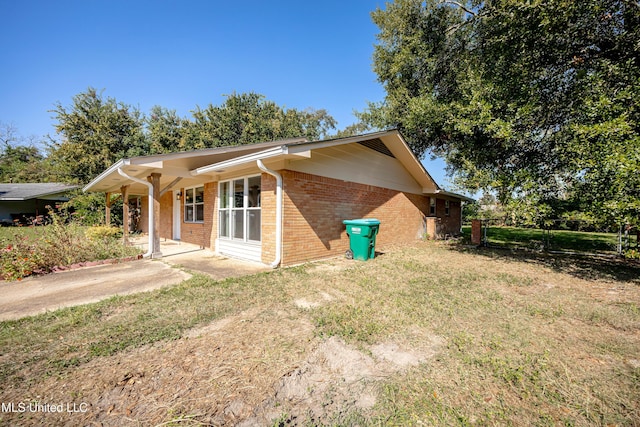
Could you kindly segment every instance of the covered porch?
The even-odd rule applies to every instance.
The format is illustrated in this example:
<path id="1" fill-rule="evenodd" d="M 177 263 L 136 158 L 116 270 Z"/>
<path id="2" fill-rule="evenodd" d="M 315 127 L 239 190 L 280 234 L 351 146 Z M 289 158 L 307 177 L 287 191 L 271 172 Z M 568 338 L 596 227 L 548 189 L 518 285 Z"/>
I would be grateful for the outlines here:
<path id="1" fill-rule="evenodd" d="M 234 258 L 230 258 L 219 255 L 210 249 L 200 247 L 202 246 L 164 238 L 160 238 L 160 248 L 162 255 L 162 262 L 189 271 L 206 274 L 216 280 L 220 280 L 231 277 L 238 277 L 272 270 L 269 266 L 261 263 L 241 260 Z M 144 250 L 148 250 L 148 241 L 146 236 L 137 235 L 130 239 L 130 243 Z"/>
<path id="2" fill-rule="evenodd" d="M 105 220 L 108 225 L 111 221 L 111 208 L 114 194 L 123 199 L 123 232 L 125 242 L 130 239 L 130 219 L 129 198 L 138 197 L 142 200 L 141 207 L 141 228 L 148 233 L 145 257 L 152 258 L 159 258 L 163 256 L 162 237 L 179 240 L 183 229 L 191 230 L 195 224 L 185 223 L 185 196 L 183 188 L 197 188 L 219 180 L 220 171 L 214 170 L 203 173 L 197 169 L 275 147 L 305 141 L 304 137 L 285 140 L 239 146 L 222 147 L 186 152 L 136 157 L 118 161 L 84 187 L 84 192 L 101 192 L 105 194 Z M 198 225 L 206 223 L 210 227 L 211 218 L 204 218 L 200 221 L 192 221 Z M 211 243 L 204 238 L 200 247 L 211 247 Z"/>

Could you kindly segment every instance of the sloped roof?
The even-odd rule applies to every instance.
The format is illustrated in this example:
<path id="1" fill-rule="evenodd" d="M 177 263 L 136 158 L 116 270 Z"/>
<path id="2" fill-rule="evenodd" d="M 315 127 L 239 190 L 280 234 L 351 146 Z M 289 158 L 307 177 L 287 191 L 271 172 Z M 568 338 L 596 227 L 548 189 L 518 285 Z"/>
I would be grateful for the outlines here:
<path id="1" fill-rule="evenodd" d="M 79 188 L 77 185 L 69 185 L 61 183 L 0 183 L 0 201 L 21 201 L 39 198 L 52 197 L 50 196 L 61 195 L 66 192 Z"/>
<path id="2" fill-rule="evenodd" d="M 305 141 L 292 144 L 283 144 L 269 149 L 211 164 L 192 170 L 191 174 L 195 176 L 241 168 L 245 164 L 253 162 L 258 159 L 265 159 L 283 156 L 307 156 L 308 150 L 358 143 L 378 152 L 396 159 L 401 162 L 406 169 L 422 187 L 424 194 L 437 194 L 441 196 L 459 199 L 469 202 L 474 200 L 466 196 L 444 190 L 435 181 L 408 145 L 400 131 L 396 129 L 392 129 L 373 133 L 319 141 Z"/>
<path id="3" fill-rule="evenodd" d="M 162 173 L 164 181 L 168 177 L 177 177 L 184 178 L 183 185 L 190 185 L 194 182 L 188 179 L 193 178 L 190 171 L 203 166 L 286 144 L 293 144 L 307 142 L 306 138 L 292 138 L 281 140 L 234 146 L 226 146 L 190 151 L 128 158 L 119 160 L 95 178 L 83 188 L 83 191 L 104 192 L 117 192 L 122 185 L 132 184 L 117 173 L 121 167 L 126 173 L 137 178 L 142 179 L 155 172 Z M 146 194 L 146 189 L 133 182 L 132 192 L 142 194 Z"/>
<path id="4" fill-rule="evenodd" d="M 423 194 L 439 194 L 443 196 L 459 198 L 466 200 L 465 196 L 444 191 L 434 180 L 408 145 L 399 131 L 395 129 L 329 140 L 311 141 L 301 138 L 229 147 L 224 147 L 161 155 L 136 157 L 128 159 L 123 159 L 115 163 L 85 186 L 83 191 L 112 192 L 118 191 L 122 185 L 130 185 L 130 194 L 144 194 L 149 190 L 141 184 L 136 183 L 120 175 L 118 169 L 133 177 L 143 180 L 152 173 L 161 173 L 160 188 L 170 188 L 178 182 L 185 187 L 206 182 L 219 173 L 241 171 L 258 160 L 294 159 L 310 156 L 310 151 L 324 148 L 357 143 L 398 160 L 422 188 Z"/>

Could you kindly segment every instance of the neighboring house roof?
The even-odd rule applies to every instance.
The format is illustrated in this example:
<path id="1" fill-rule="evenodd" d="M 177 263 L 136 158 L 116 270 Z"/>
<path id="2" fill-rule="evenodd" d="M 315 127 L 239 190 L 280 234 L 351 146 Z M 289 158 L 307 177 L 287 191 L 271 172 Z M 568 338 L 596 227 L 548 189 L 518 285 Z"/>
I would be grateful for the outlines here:
<path id="1" fill-rule="evenodd" d="M 58 196 L 62 196 L 66 192 L 79 188 L 77 185 L 70 185 L 59 183 L 0 183 L 0 201 L 22 201 L 34 199 L 54 199 Z"/>
<path id="2" fill-rule="evenodd" d="M 160 186 L 169 188 L 177 183 L 177 179 L 181 180 L 181 187 L 210 180 L 212 176 L 223 173 L 240 172 L 254 166 L 257 160 L 272 161 L 310 157 L 313 150 L 357 143 L 398 160 L 421 187 L 424 194 L 439 194 L 464 200 L 473 200 L 464 196 L 445 191 L 436 183 L 410 148 L 398 130 L 389 130 L 362 135 L 321 141 L 308 141 L 304 138 L 276 141 L 265 143 L 228 147 L 224 147 L 155 156 L 146 156 L 120 160 L 84 187 L 83 191 L 116 192 L 123 185 L 130 185 L 133 191 L 145 195 L 146 189 L 140 184 L 133 183 L 118 173 L 118 168 L 130 176 L 142 179 L 155 172 L 162 174 L 165 180 Z"/>

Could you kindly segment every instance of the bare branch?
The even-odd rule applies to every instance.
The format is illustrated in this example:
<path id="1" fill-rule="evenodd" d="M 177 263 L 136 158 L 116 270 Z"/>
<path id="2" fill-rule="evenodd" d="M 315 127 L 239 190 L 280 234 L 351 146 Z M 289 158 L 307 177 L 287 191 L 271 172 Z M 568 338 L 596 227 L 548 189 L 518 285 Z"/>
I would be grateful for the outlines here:
<path id="1" fill-rule="evenodd" d="M 466 12 L 467 13 L 473 16 L 477 16 L 477 13 L 472 10 L 468 8 L 464 5 L 457 1 L 449 0 L 442 0 L 440 4 L 451 4 L 456 6 L 460 8 Z"/>

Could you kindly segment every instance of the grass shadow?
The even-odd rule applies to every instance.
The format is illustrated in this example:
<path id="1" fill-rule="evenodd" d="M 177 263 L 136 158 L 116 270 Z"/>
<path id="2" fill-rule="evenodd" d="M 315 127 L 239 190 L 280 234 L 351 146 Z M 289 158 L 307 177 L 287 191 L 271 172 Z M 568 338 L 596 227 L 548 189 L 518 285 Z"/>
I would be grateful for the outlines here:
<path id="1" fill-rule="evenodd" d="M 509 260 L 526 263 L 531 263 L 549 268 L 557 272 L 568 274 L 577 278 L 588 280 L 610 280 L 631 282 L 640 285 L 640 262 L 616 257 L 609 257 L 575 254 L 557 254 L 519 249 L 491 247 L 491 248 L 476 247 L 460 244 L 451 244 L 448 249 L 460 252 L 472 253 L 494 259 Z"/>

